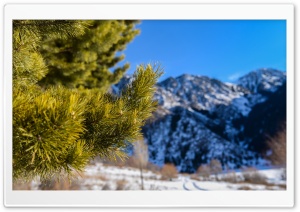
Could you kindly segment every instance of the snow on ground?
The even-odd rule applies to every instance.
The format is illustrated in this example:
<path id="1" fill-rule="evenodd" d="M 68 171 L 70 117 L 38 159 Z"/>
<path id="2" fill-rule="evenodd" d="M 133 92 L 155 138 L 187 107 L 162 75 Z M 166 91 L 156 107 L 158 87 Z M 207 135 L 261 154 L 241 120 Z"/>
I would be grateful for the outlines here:
<path id="1" fill-rule="evenodd" d="M 243 173 L 239 172 L 235 172 L 234 175 L 238 180 L 234 183 L 230 182 L 225 182 L 225 178 L 229 176 L 229 174 L 218 174 L 218 181 L 214 180 L 214 176 L 211 176 L 209 181 L 200 178 L 190 177 L 195 175 L 179 174 L 177 177 L 170 180 L 162 180 L 160 173 L 156 173 L 146 170 L 143 171 L 144 185 L 144 190 L 184 190 L 189 191 L 196 190 L 200 191 L 219 190 L 284 190 L 286 182 L 281 179 L 283 169 L 270 169 L 257 171 L 261 176 L 265 176 L 266 180 L 264 184 L 254 183 L 247 183 L 242 181 Z M 104 165 L 101 163 L 96 163 L 95 165 L 91 165 L 87 167 L 83 177 L 79 182 L 81 191 L 82 190 L 141 190 L 140 170 L 129 167 L 121 167 Z"/>
<path id="2" fill-rule="evenodd" d="M 245 171 L 241 172 L 239 169 L 233 172 L 218 174 L 217 177 L 213 175 L 204 178 L 200 176 L 187 174 L 179 174 L 175 177 L 171 179 L 163 178 L 159 172 L 154 172 L 147 170 L 143 170 L 144 186 L 144 190 L 175 190 L 198 191 L 236 190 L 286 190 L 286 181 L 282 179 L 284 169 L 280 168 L 269 169 L 263 168 L 259 170 L 249 169 L 247 173 L 254 174 L 254 181 L 245 181 Z M 59 187 L 59 184 L 47 190 L 141 190 L 141 185 L 140 170 L 135 168 L 108 165 L 98 162 L 91 165 L 87 166 L 85 170 L 77 180 L 75 178 L 72 182 L 72 185 L 66 185 Z M 34 181 L 28 186 L 26 186 L 27 189 L 36 190 L 40 189 L 40 184 L 38 181 Z"/>

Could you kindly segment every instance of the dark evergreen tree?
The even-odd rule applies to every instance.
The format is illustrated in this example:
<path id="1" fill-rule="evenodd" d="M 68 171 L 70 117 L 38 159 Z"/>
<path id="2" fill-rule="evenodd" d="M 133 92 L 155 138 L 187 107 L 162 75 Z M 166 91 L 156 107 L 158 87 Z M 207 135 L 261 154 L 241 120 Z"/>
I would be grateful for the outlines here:
<path id="1" fill-rule="evenodd" d="M 111 84 L 116 83 L 120 80 L 124 73 L 129 67 L 128 63 L 120 67 L 116 67 L 117 63 L 124 59 L 124 55 L 117 56 L 117 53 L 125 49 L 126 45 L 139 33 L 139 30 L 133 28 L 138 21 L 114 20 L 95 20 L 93 21 L 85 21 L 87 29 L 82 36 L 77 36 L 71 39 L 64 39 L 58 38 L 54 39 L 48 36 L 43 37 L 44 42 L 41 46 L 41 52 L 45 60 L 49 70 L 45 78 L 41 79 L 40 85 L 55 85 L 60 84 L 72 88 L 76 87 L 91 88 L 97 88 L 97 90 L 106 91 Z M 115 70 L 110 71 L 111 67 Z"/>
<path id="2" fill-rule="evenodd" d="M 124 70 L 110 74 L 108 70 L 111 65 L 105 65 L 106 70 L 90 68 L 90 66 L 101 66 L 93 59 L 93 55 L 102 55 L 107 64 L 114 64 L 107 61 L 114 56 L 111 46 L 107 47 L 103 55 L 96 51 L 96 47 L 106 46 L 105 39 L 96 40 L 97 34 L 101 37 L 103 32 L 107 40 L 111 39 L 108 31 L 112 29 L 104 27 L 107 23 L 88 21 L 40 20 L 19 20 L 13 22 L 13 165 L 13 178 L 30 180 L 36 177 L 45 180 L 67 174 L 67 177 L 75 171 L 81 171 L 90 159 L 98 155 L 113 158 L 117 156 L 125 157 L 123 150 L 128 143 L 141 138 L 141 128 L 155 109 L 157 103 L 153 100 L 154 86 L 161 73 L 160 68 L 149 65 L 139 66 L 134 75 L 134 80 L 122 92 L 120 96 L 115 96 L 109 93 L 99 92 L 118 79 Z M 55 45 L 51 46 L 50 42 L 64 42 L 64 48 L 73 49 L 58 59 L 61 50 L 58 46 L 57 52 Z M 57 76 L 53 71 L 61 65 L 62 68 Z M 88 40 L 86 50 L 78 47 L 85 44 L 84 39 Z M 108 21 L 109 24 L 126 23 L 121 21 L 112 22 Z M 82 74 L 78 74 L 71 69 L 82 70 Z M 75 89 L 81 85 L 85 88 L 96 88 L 94 89 Z M 65 60 L 68 54 L 71 54 L 70 60 Z M 81 61 L 78 55 L 85 55 Z M 121 37 L 116 43 L 122 44 Z M 123 49 L 128 38 L 123 41 Z M 88 65 L 87 59 L 94 61 Z M 104 78 L 99 79 L 102 73 Z M 126 29 L 127 25 L 121 26 Z M 96 32 L 91 32 L 96 28 Z M 73 42 L 74 39 L 79 41 Z"/>

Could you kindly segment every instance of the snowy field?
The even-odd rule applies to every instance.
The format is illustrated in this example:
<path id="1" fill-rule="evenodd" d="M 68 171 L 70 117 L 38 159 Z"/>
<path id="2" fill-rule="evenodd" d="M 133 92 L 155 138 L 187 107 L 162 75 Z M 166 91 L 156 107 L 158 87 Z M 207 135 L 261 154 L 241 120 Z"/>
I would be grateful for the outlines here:
<path id="1" fill-rule="evenodd" d="M 194 174 L 179 174 L 175 177 L 171 179 L 167 179 L 163 178 L 160 172 L 155 173 L 147 170 L 143 170 L 144 184 L 144 190 L 184 190 L 188 191 L 233 190 L 286 190 L 286 181 L 281 179 L 284 169 L 276 169 L 255 170 L 247 174 L 254 174 L 253 181 L 245 181 L 245 172 L 238 172 L 240 171 L 220 174 L 216 178 L 214 174 L 205 179 Z M 70 184 L 63 182 L 57 183 L 48 190 L 141 190 L 141 185 L 140 170 L 135 168 L 127 167 L 122 167 L 106 165 L 99 162 L 92 165 L 87 166 L 84 173 Z M 39 186 L 39 182 L 33 182 L 26 188 L 33 190 L 42 189 Z"/>
<path id="2" fill-rule="evenodd" d="M 277 169 L 253 170 L 247 174 L 254 174 L 253 182 L 245 181 L 245 172 L 238 172 L 240 171 L 218 174 L 217 179 L 214 174 L 205 179 L 195 174 L 179 174 L 175 177 L 171 179 L 167 179 L 163 178 L 160 172 L 154 172 L 146 170 L 143 171 L 144 185 L 144 190 L 180 190 L 193 191 L 240 190 L 286 190 L 286 181 L 282 179 L 283 169 Z M 140 170 L 135 168 L 127 167 L 122 167 L 106 165 L 99 162 L 92 165 L 87 166 L 84 173 L 79 176 L 78 179 L 72 180 L 71 184 L 65 181 L 57 182 L 47 189 L 44 190 L 141 190 L 141 185 Z M 14 189 L 37 190 L 41 189 L 39 182 L 34 181 L 30 184 L 23 186 L 14 185 Z"/>
<path id="3" fill-rule="evenodd" d="M 154 173 L 150 171 L 146 171 L 143 173 L 144 179 L 144 190 L 198 190 L 202 191 L 211 190 L 281 190 L 285 189 L 286 183 L 282 178 L 283 169 L 271 169 L 267 170 L 263 170 L 257 171 L 259 175 L 265 177 L 266 181 L 262 184 L 256 183 L 245 183 L 242 181 L 243 173 L 239 172 L 234 173 L 234 177 L 237 182 L 233 183 L 221 181 L 233 173 L 218 175 L 219 181 L 214 180 L 214 176 L 209 177 L 212 180 L 205 180 L 193 177 L 195 175 L 181 174 L 171 180 L 161 180 L 162 176 L 158 173 Z M 140 172 L 138 169 L 125 167 L 121 168 L 110 166 L 105 166 L 100 163 L 96 163 L 95 165 L 87 167 L 85 175 L 86 177 L 80 189 L 103 189 L 103 188 L 111 190 L 141 190 L 141 185 Z M 100 180 L 102 176 L 104 180 Z"/>

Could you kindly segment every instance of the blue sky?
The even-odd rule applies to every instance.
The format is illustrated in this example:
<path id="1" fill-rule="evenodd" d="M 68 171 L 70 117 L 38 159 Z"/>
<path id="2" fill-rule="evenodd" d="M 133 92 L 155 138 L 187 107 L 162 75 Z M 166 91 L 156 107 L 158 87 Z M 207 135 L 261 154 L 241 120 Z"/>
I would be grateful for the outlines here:
<path id="1" fill-rule="evenodd" d="M 142 31 L 127 47 L 124 52 L 126 56 L 125 61 L 131 64 L 130 70 L 126 73 L 132 74 L 137 65 L 152 62 L 159 62 L 164 69 L 165 74 L 160 79 L 160 81 L 171 76 L 176 77 L 185 73 L 197 75 L 203 75 L 218 79 L 222 81 L 232 82 L 241 76 L 251 71 L 261 68 L 274 68 L 282 71 L 286 71 L 286 22 L 282 20 L 184 20 L 146 20 L 135 26 Z"/>

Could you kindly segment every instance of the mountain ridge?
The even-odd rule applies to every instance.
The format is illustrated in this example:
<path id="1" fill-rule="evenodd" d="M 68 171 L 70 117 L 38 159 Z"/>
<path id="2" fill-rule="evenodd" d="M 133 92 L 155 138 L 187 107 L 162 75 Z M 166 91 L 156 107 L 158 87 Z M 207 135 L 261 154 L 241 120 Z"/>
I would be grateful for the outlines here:
<path id="1" fill-rule="evenodd" d="M 272 69 L 259 69 L 243 76 L 238 79 L 237 84 L 229 83 L 224 83 L 218 80 L 203 76 L 197 76 L 186 74 L 176 77 L 169 78 L 156 84 L 157 90 L 154 97 L 158 102 L 159 105 L 152 119 L 142 129 L 145 139 L 148 143 L 149 155 L 149 160 L 158 165 L 162 165 L 165 163 L 174 163 L 180 172 L 195 172 L 200 165 L 208 163 L 212 159 L 219 159 L 224 167 L 233 168 L 258 164 L 265 165 L 269 163 L 262 157 L 266 149 L 266 137 L 255 134 L 274 134 L 276 126 L 285 120 L 284 112 L 277 110 L 287 110 L 282 105 L 276 108 L 276 101 L 283 103 L 286 102 L 286 96 L 283 95 L 286 84 L 286 73 Z M 272 124 L 272 130 L 262 123 L 270 120 L 279 122 Z M 281 114 L 279 119 L 271 119 L 277 114 Z M 126 84 L 123 80 L 118 88 L 119 89 Z M 126 77 L 125 81 L 129 82 L 130 78 Z"/>

